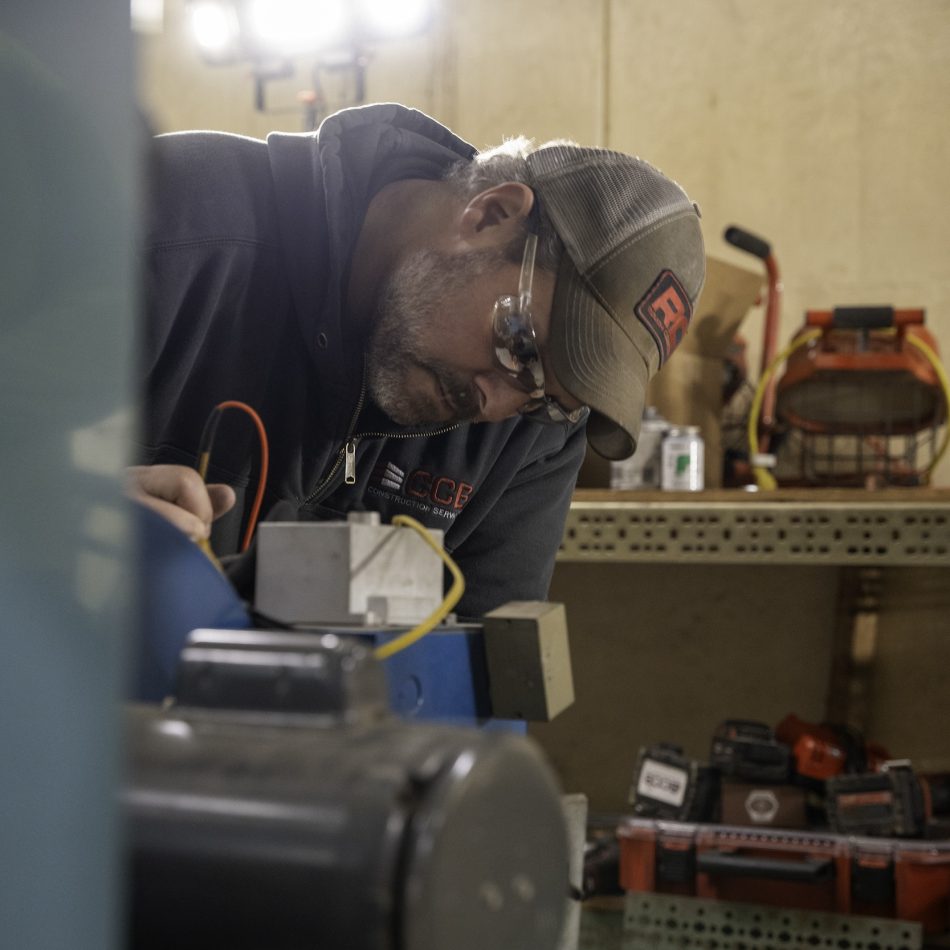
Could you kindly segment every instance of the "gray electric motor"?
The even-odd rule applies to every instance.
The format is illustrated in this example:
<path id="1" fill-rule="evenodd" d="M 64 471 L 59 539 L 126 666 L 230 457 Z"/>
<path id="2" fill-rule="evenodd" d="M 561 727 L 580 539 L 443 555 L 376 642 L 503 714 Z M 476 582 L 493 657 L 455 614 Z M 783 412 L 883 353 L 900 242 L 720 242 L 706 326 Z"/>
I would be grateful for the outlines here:
<path id="1" fill-rule="evenodd" d="M 556 782 L 531 741 L 517 735 L 400 722 L 385 711 L 385 678 L 365 647 L 331 635 L 227 633 L 219 650 L 212 636 L 183 654 L 177 702 L 169 708 L 134 706 L 128 712 L 130 771 L 124 792 L 131 865 L 131 948 L 135 949 L 227 946 L 231 950 L 486 950 L 549 950 L 558 944 L 568 886 L 568 860 L 564 818 Z"/>

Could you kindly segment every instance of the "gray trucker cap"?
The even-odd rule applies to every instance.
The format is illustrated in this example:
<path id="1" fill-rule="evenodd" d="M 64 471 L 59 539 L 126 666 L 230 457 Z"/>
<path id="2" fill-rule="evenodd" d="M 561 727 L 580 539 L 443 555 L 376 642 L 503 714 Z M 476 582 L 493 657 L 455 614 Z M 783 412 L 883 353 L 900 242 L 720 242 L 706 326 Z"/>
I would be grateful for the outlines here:
<path id="1" fill-rule="evenodd" d="M 657 372 L 684 336 L 705 279 L 705 256 L 698 209 L 681 187 L 643 160 L 610 150 L 558 144 L 540 148 L 527 156 L 533 188 L 565 247 L 555 285 L 548 344 L 552 368 L 563 388 L 592 410 L 586 431 L 592 448 L 607 459 L 623 459 L 636 449 L 648 380 Z"/>

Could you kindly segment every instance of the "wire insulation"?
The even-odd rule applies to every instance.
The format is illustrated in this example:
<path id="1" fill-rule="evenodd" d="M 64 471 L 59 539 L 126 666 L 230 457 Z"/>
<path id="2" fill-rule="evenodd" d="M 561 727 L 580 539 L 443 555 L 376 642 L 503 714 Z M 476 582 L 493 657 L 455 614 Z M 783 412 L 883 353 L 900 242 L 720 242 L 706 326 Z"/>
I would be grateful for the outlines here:
<path id="1" fill-rule="evenodd" d="M 807 332 L 787 345 L 771 362 L 762 374 L 757 385 L 750 409 L 747 427 L 747 432 L 750 460 L 760 453 L 760 446 L 758 432 L 758 421 L 764 397 L 770 380 L 780 365 L 784 362 L 796 351 L 822 335 L 822 330 L 816 329 Z M 775 477 L 765 467 L 753 466 L 753 472 L 759 489 L 765 491 L 775 490 L 778 486 Z"/>
<path id="2" fill-rule="evenodd" d="M 197 470 L 203 481 L 206 481 L 212 449 L 220 418 L 224 410 L 231 408 L 241 410 L 250 416 L 254 423 L 258 434 L 260 446 L 260 467 L 256 493 L 240 549 L 243 553 L 249 546 L 256 529 L 267 481 L 269 465 L 269 447 L 265 428 L 259 415 L 252 407 L 243 402 L 235 400 L 226 400 L 217 405 L 207 419 L 203 430 L 199 447 Z M 213 557 L 209 541 L 200 544 L 204 552 Z"/>
<path id="3" fill-rule="evenodd" d="M 935 350 L 922 340 L 911 334 L 906 334 L 904 340 L 919 349 L 931 365 L 941 385 L 947 414 L 944 424 L 944 436 L 941 444 L 930 463 L 923 471 L 924 479 L 928 481 L 935 468 L 945 454 L 950 443 L 950 379 Z"/>
<path id="4" fill-rule="evenodd" d="M 433 629 L 446 617 L 461 598 L 465 589 L 464 577 L 457 565 L 447 552 L 436 541 L 421 523 L 407 515 L 397 515 L 392 520 L 392 525 L 409 527 L 416 531 L 423 539 L 439 556 L 446 565 L 453 577 L 453 584 L 440 605 L 423 621 L 416 627 L 388 642 L 377 647 L 373 654 L 376 659 L 384 660 L 414 644 Z"/>

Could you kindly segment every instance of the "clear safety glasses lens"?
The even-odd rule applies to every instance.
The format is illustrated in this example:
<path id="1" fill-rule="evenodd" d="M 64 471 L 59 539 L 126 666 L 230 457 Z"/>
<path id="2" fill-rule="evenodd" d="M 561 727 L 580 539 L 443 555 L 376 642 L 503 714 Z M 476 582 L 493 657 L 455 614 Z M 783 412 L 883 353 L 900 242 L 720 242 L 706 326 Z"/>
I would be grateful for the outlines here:
<path id="1" fill-rule="evenodd" d="M 492 323 L 495 360 L 517 387 L 532 397 L 520 410 L 521 414 L 539 422 L 572 423 L 579 421 L 587 411 L 584 407 L 574 410 L 567 410 L 544 392 L 544 374 L 531 314 L 532 288 L 537 239 L 536 234 L 529 234 L 525 245 L 517 297 L 508 295 L 499 298 L 494 306 Z"/>

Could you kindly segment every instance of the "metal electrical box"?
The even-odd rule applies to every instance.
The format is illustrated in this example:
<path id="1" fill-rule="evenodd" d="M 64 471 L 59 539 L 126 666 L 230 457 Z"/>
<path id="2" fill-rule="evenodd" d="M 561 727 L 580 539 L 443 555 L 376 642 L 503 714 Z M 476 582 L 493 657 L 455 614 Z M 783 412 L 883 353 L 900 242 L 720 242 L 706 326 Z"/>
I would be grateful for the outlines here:
<path id="1" fill-rule="evenodd" d="M 258 526 L 255 606 L 260 612 L 289 623 L 320 624 L 417 624 L 431 614 L 443 600 L 443 564 L 437 553 L 413 529 L 381 524 L 378 512 L 352 513 L 346 522 L 292 523 L 263 523 Z M 428 530 L 436 543 L 443 543 L 443 531 Z"/>

